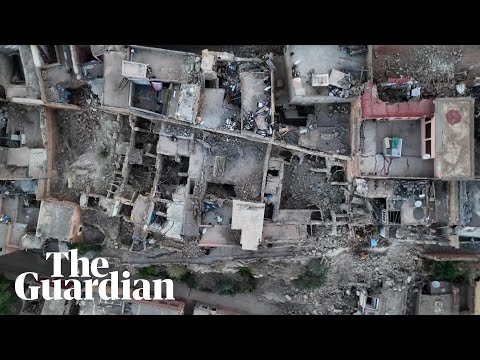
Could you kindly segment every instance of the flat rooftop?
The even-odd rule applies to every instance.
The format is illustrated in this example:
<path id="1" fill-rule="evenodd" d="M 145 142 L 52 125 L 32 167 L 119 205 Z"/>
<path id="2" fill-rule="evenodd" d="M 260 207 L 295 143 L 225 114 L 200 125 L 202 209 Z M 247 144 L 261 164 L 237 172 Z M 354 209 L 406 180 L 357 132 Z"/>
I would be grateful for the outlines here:
<path id="1" fill-rule="evenodd" d="M 258 246 L 262 239 L 263 225 L 265 207 L 265 203 L 255 203 L 233 200 L 232 221 L 232 230 L 242 230 L 240 242 L 243 250 L 257 250 Z"/>
<path id="2" fill-rule="evenodd" d="M 104 78 L 103 101 L 103 105 L 106 106 L 120 108 L 128 108 L 129 92 L 129 87 L 127 83 L 123 88 L 119 86 L 122 82 L 123 78 L 122 73 L 122 61 L 127 60 L 128 54 L 125 52 L 118 52 L 108 51 L 104 53 Z"/>
<path id="3" fill-rule="evenodd" d="M 439 295 L 423 295 L 422 293 L 420 300 L 418 312 L 418 315 L 452 315 L 459 314 L 455 311 L 454 304 L 454 298 L 453 294 Z"/>
<path id="4" fill-rule="evenodd" d="M 415 120 L 366 120 L 361 123 L 361 132 L 363 136 L 360 146 L 361 155 L 359 159 L 359 169 L 361 175 L 389 176 L 402 177 L 433 177 L 434 173 L 434 159 L 428 159 L 424 160 L 421 156 L 421 119 Z M 384 139 L 396 137 L 402 139 L 402 150 L 401 157 L 387 157 L 383 155 Z"/>
<path id="5" fill-rule="evenodd" d="M 200 66 L 200 57 L 195 54 L 170 50 L 137 46 L 130 46 L 131 51 L 129 61 L 147 64 L 151 67 L 151 75 L 153 79 L 157 79 L 163 81 L 169 81 L 181 83 L 192 83 L 199 74 Z M 195 66 L 198 62 L 198 67 Z"/>
<path id="6" fill-rule="evenodd" d="M 437 177 L 444 179 L 470 179 L 474 177 L 474 120 L 474 98 L 440 98 L 435 100 L 436 153 L 435 164 L 435 172 Z"/>
<path id="7" fill-rule="evenodd" d="M 39 218 L 37 226 L 36 236 L 43 238 L 51 238 L 63 241 L 69 241 L 72 224 L 72 218 L 74 209 L 71 207 L 66 205 L 48 201 L 42 201 L 40 208 Z"/>

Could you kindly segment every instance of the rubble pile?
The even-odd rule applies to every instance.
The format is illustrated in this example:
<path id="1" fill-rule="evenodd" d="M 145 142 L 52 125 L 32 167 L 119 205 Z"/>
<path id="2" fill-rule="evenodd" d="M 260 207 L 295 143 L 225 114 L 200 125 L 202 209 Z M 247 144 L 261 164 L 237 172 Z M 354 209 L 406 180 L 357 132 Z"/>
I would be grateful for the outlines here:
<path id="1" fill-rule="evenodd" d="M 182 249 L 181 253 L 181 257 L 185 259 L 192 259 L 199 258 L 205 256 L 205 250 L 199 247 L 197 243 L 195 242 L 187 242 Z"/>
<path id="2" fill-rule="evenodd" d="M 419 100 L 421 96 L 421 88 L 418 82 L 414 80 L 411 80 L 402 84 L 392 83 L 387 83 L 379 84 L 377 88 L 380 100 L 391 103 L 414 101 Z"/>
<path id="3" fill-rule="evenodd" d="M 308 169 L 318 166 L 314 162 L 305 158 L 302 164 L 297 157 L 294 157 L 289 165 L 285 166 L 285 172 L 283 189 L 282 194 L 282 206 L 287 209 L 305 209 L 310 208 L 322 209 L 326 211 L 337 208 L 344 200 L 344 195 L 343 191 L 340 187 L 330 185 L 328 180 L 326 174 L 312 171 Z"/>
<path id="4" fill-rule="evenodd" d="M 377 292 L 383 287 L 399 292 L 409 293 L 414 291 L 425 277 L 423 264 L 420 255 L 421 250 L 411 245 L 392 243 L 386 252 L 378 254 L 372 253 L 360 258 L 347 249 L 341 252 L 332 253 L 329 259 L 329 270 L 326 283 L 321 287 L 314 289 L 301 289 L 293 285 L 292 281 L 286 282 L 287 286 L 283 288 L 285 295 L 284 299 L 276 304 L 280 314 L 351 315 L 357 311 L 357 300 L 356 289 L 368 289 Z M 316 257 L 323 255 L 316 253 Z M 275 272 L 279 274 L 278 267 Z"/>
<path id="5" fill-rule="evenodd" d="M 225 122 L 225 129 L 229 130 L 230 131 L 236 131 L 240 130 L 240 119 L 238 118 L 238 114 L 233 114 L 231 118 L 227 118 Z"/>
<path id="6" fill-rule="evenodd" d="M 456 96 L 456 88 L 455 83 L 458 79 L 457 75 L 455 71 L 456 64 L 460 62 L 463 56 L 463 45 L 453 48 L 442 45 L 432 45 L 410 49 L 406 56 L 398 55 L 384 59 L 385 75 L 388 78 L 408 78 L 417 80 L 422 85 L 424 96 L 435 96 L 443 93 L 443 96 Z"/>
<path id="7" fill-rule="evenodd" d="M 114 153 L 113 148 L 120 128 L 115 116 L 100 111 L 100 105 L 98 97 L 92 93 L 89 87 L 85 86 L 75 92 L 76 99 L 86 111 L 79 112 L 62 110 L 57 110 L 57 121 L 59 140 L 56 158 L 56 170 L 61 176 L 55 177 L 52 182 L 52 193 L 59 198 L 77 202 L 79 197 L 79 193 L 84 192 L 89 185 L 92 191 L 105 192 L 113 175 L 114 163 L 109 161 L 109 155 Z M 68 181 L 72 188 L 65 187 Z"/>
<path id="8" fill-rule="evenodd" d="M 232 104 L 240 108 L 241 106 L 241 89 L 239 73 L 239 63 L 233 62 L 228 64 L 225 68 L 222 67 L 218 67 L 217 74 L 220 79 L 220 87 L 224 88 L 226 93 L 227 101 Z"/>

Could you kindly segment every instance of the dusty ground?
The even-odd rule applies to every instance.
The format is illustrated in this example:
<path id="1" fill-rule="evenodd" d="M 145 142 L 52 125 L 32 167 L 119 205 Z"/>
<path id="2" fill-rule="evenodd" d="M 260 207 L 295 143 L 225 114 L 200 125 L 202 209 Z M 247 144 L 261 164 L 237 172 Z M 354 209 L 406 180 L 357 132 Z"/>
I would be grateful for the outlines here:
<path id="1" fill-rule="evenodd" d="M 116 133 L 119 127 L 115 116 L 103 112 L 98 109 L 100 104 L 98 98 L 90 92 L 89 87 L 83 87 L 81 92 L 76 92 L 77 101 L 86 111 L 80 112 L 58 110 L 57 115 L 58 137 L 59 141 L 55 163 L 57 174 L 52 183 L 51 191 L 53 196 L 63 199 L 78 202 L 81 192 L 85 192 L 89 186 L 91 191 L 98 194 L 105 195 L 112 176 L 114 167 L 112 159 Z M 68 178 L 72 178 L 73 188 L 68 189 Z"/>
<path id="2" fill-rule="evenodd" d="M 238 198 L 245 200 L 260 200 L 261 187 L 262 183 L 264 162 L 267 145 L 253 142 L 243 139 L 208 133 L 200 133 L 196 136 L 210 145 L 209 152 L 214 156 L 226 156 L 226 163 L 224 179 L 224 183 L 234 184 L 235 193 Z"/>
<path id="3" fill-rule="evenodd" d="M 341 248 L 311 257 L 304 257 L 301 262 L 285 261 L 280 261 L 268 263 L 260 263 L 248 264 L 255 275 L 263 275 L 259 280 L 256 292 L 259 300 L 277 307 L 277 313 L 286 314 L 351 314 L 355 312 L 357 307 L 355 289 L 366 287 L 375 290 L 380 288 L 382 280 L 391 281 L 404 291 L 410 291 L 423 280 L 423 263 L 419 256 L 419 250 L 412 245 L 392 244 L 384 253 L 371 253 L 366 257 L 361 257 L 346 248 Z M 307 263 L 309 259 L 323 256 L 329 269 L 325 284 L 317 289 L 307 290 L 294 287 L 292 280 L 303 272 L 303 264 Z"/>

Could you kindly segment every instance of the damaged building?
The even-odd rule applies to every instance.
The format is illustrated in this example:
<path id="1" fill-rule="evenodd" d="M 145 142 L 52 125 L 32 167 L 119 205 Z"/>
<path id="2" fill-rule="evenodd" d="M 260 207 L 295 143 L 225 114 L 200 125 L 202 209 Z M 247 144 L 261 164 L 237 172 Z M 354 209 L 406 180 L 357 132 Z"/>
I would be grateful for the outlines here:
<path id="1" fill-rule="evenodd" d="M 414 281 L 380 280 L 376 273 L 381 257 L 394 261 L 415 246 L 422 249 L 422 258 L 441 261 L 477 260 L 480 235 L 478 128 L 477 70 L 462 76 L 473 65 L 446 50 L 412 47 L 412 54 L 393 46 L 351 45 L 284 45 L 276 51 L 252 52 L 218 46 L 184 51 L 189 46 L 160 48 L 135 45 L 6 45 L 0 47 L 0 154 L 0 255 L 21 251 L 58 251 L 81 242 L 101 248 L 100 253 L 117 266 L 138 268 L 163 264 L 210 264 L 237 260 L 236 267 L 261 261 L 292 270 L 282 280 L 286 287 L 299 279 L 298 269 L 305 269 L 310 258 L 334 259 L 344 256 L 346 264 L 361 262 L 358 278 L 344 281 L 354 302 L 354 314 L 405 314 Z M 79 314 L 185 314 L 186 302 L 108 302 L 98 299 L 80 304 Z M 445 292 L 423 289 L 418 298 L 418 313 L 464 313 L 472 310 L 471 291 L 442 284 Z M 226 308 L 198 304 L 193 314 L 229 314 Z M 432 78 L 431 68 L 419 64 L 425 54 L 436 60 L 439 77 Z M 46 312 L 62 314 L 69 304 L 60 303 L 43 306 Z M 398 66 L 407 59 L 418 62 L 419 66 Z M 267 276 L 257 273 L 258 283 L 268 283 Z M 469 301 L 456 299 L 457 291 L 464 293 Z M 395 275 L 407 270 L 393 265 Z"/>

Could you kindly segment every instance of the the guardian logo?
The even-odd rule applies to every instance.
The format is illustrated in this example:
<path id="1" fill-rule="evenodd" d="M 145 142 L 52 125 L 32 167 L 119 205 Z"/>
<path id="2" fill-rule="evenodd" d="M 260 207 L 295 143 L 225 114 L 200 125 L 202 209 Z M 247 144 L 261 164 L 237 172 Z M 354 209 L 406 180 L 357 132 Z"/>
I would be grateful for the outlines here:
<path id="1" fill-rule="evenodd" d="M 38 274 L 33 272 L 25 272 L 18 276 L 15 282 L 15 289 L 17 296 L 24 300 L 39 300 L 40 290 L 44 300 L 93 300 L 93 288 L 98 286 L 98 293 L 102 300 L 176 300 L 173 296 L 173 281 L 169 279 L 163 279 L 153 280 L 153 297 L 151 297 L 151 285 L 149 281 L 142 279 L 133 280 L 134 289 L 132 293 L 130 274 L 127 270 L 123 272 L 123 280 L 119 281 L 119 271 L 101 273 L 98 269 L 109 269 L 109 264 L 105 258 L 96 258 L 91 261 L 84 257 L 78 258 L 77 249 L 65 253 L 59 252 L 46 252 L 46 260 L 53 256 L 54 271 L 51 279 L 40 280 L 40 285 L 30 286 L 31 295 L 27 298 L 24 288 L 25 278 L 30 274 L 38 283 Z M 65 280 L 61 272 L 62 256 L 70 261 L 70 276 Z M 162 284 L 165 284 L 166 296 L 162 295 Z M 110 275 L 109 279 L 100 280 L 97 278 L 104 278 Z M 51 296 L 50 287 L 53 287 L 53 296 Z M 118 295 L 121 283 L 121 296 Z M 67 289 L 62 289 L 62 285 L 66 285 Z M 78 272 L 81 266 L 81 273 Z M 88 279 L 93 277 L 97 279 Z M 76 279 L 81 277 L 82 280 Z"/>

